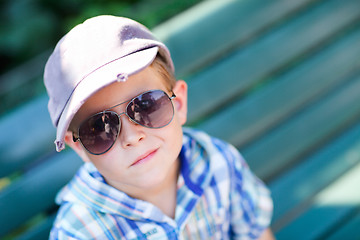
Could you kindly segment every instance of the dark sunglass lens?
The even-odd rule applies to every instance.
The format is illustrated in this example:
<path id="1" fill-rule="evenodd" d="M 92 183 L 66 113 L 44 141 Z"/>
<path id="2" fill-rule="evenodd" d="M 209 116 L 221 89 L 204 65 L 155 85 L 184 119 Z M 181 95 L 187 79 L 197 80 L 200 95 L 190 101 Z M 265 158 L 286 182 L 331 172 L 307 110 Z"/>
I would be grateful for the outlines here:
<path id="1" fill-rule="evenodd" d="M 90 153 L 97 154 L 101 154 L 109 150 L 112 146 L 116 140 L 118 134 L 119 128 L 119 119 L 115 112 L 105 112 L 101 113 L 95 115 L 91 117 L 82 124 L 79 130 L 79 137 L 83 145 Z"/>
<path id="2" fill-rule="evenodd" d="M 128 116 L 137 123 L 144 126 L 151 128 L 160 128 L 165 126 L 170 123 L 172 119 L 174 111 L 173 106 L 171 101 L 166 93 L 160 90 L 155 90 L 153 91 L 147 92 L 139 96 L 134 99 L 129 103 L 126 111 Z"/>

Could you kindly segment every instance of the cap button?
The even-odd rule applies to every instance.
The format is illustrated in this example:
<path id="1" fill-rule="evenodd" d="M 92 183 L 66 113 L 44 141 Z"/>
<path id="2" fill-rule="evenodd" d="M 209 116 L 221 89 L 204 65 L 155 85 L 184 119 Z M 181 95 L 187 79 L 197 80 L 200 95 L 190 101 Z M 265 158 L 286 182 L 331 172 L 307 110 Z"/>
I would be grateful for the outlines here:
<path id="1" fill-rule="evenodd" d="M 120 82 L 124 82 L 128 79 L 128 75 L 124 73 L 121 73 L 117 75 L 117 81 Z"/>

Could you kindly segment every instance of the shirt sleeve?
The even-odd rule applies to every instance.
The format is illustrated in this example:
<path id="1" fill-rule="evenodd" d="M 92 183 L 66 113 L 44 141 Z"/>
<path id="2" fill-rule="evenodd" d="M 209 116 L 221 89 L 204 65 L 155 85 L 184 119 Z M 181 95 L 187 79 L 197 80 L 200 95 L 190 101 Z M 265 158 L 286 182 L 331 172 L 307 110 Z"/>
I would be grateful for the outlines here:
<path id="1" fill-rule="evenodd" d="M 261 180 L 252 173 L 244 159 L 234 146 L 230 146 L 229 149 L 231 153 L 233 167 L 232 172 L 231 191 L 230 196 L 231 228 L 232 239 L 258 239 L 265 229 L 269 227 L 271 220 L 273 208 L 273 203 L 270 196 L 270 192 Z"/>
<path id="2" fill-rule="evenodd" d="M 69 240 L 98 239 L 106 239 L 101 230 L 95 219 L 91 217 L 91 213 L 87 207 L 80 205 L 75 205 L 71 203 L 66 202 L 61 205 L 54 222 L 51 230 L 49 240 Z"/>
<path id="3" fill-rule="evenodd" d="M 50 233 L 49 240 L 79 240 L 81 239 L 68 232 L 62 229 L 56 228 L 52 228 L 51 232 Z"/>

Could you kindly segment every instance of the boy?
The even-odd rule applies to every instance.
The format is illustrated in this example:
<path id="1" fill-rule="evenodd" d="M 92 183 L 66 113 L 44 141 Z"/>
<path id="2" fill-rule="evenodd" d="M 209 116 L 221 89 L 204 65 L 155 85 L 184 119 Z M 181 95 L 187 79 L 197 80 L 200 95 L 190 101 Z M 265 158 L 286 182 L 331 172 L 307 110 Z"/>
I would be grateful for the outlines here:
<path id="1" fill-rule="evenodd" d="M 57 127 L 56 146 L 58 152 L 64 149 L 66 142 L 85 162 L 71 182 L 57 195 L 57 202 L 61 205 L 50 235 L 50 239 L 259 239 L 273 239 L 268 226 L 271 218 L 272 204 L 268 191 L 250 171 L 241 156 L 232 146 L 198 131 L 181 127 L 186 123 L 187 105 L 187 85 L 183 80 L 175 81 L 174 68 L 168 49 L 154 38 L 149 30 L 142 25 L 129 19 L 111 16 L 98 16 L 78 25 L 60 40 L 45 67 L 44 80 L 49 96 L 49 110 L 53 123 Z"/>

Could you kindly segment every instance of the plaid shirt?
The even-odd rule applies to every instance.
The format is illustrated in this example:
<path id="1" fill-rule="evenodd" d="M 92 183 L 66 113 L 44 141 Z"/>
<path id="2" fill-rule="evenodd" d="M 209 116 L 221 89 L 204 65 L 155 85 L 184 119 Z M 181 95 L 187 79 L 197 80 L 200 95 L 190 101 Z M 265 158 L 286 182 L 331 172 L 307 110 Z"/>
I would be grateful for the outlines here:
<path id="1" fill-rule="evenodd" d="M 122 192 L 107 185 L 101 175 L 91 163 L 84 164 L 73 179 L 57 196 L 57 203 L 61 204 L 58 214 L 50 235 L 50 239 L 256 239 L 269 226 L 272 212 L 272 202 L 267 189 L 260 180 L 253 175 L 244 160 L 235 148 L 220 140 L 210 137 L 202 132 L 184 128 L 183 146 L 180 155 L 181 163 L 181 170 L 178 182 L 177 203 L 175 219 L 170 218 L 164 214 L 156 207 L 150 203 L 132 198 Z"/>

